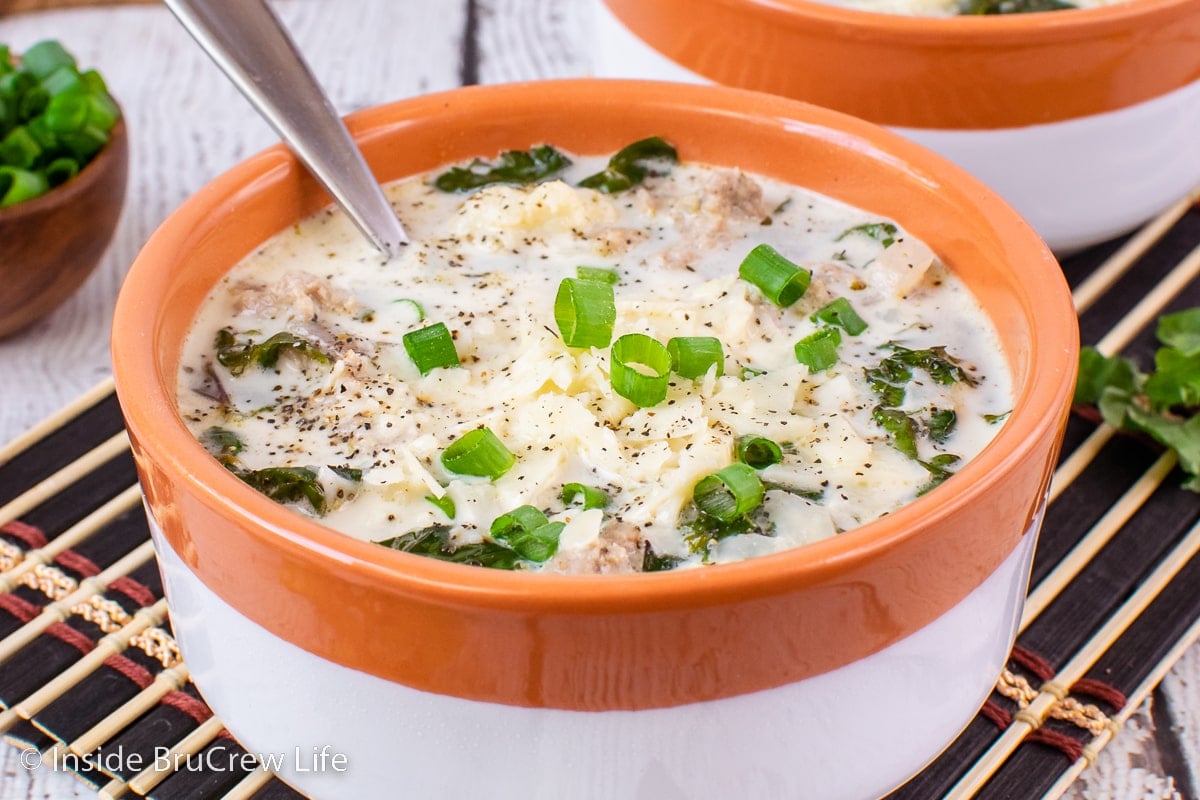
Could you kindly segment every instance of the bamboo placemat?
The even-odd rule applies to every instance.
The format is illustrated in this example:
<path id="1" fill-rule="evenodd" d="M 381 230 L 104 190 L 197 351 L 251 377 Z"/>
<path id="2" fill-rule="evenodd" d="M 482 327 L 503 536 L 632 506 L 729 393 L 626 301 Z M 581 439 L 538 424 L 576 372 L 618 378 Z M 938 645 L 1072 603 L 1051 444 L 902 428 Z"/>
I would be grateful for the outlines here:
<path id="1" fill-rule="evenodd" d="M 199 697 L 176 647 L 139 497 L 132 457 L 110 381 L 0 449 L 0 732 L 12 743 L 38 750 L 48 763 L 72 769 L 107 798 L 147 796 L 163 800 L 300 799 L 283 781 L 241 759 L 246 753 Z M 1105 745 L 1200 632 L 1200 506 L 1200 495 L 1183 490 L 1174 459 L 1147 443 L 1076 414 L 1070 422 L 1033 568 L 1030 595 L 1016 647 L 988 702 L 950 749 L 889 799 L 1058 797 Z M 1155 347 L 1154 320 L 1162 313 L 1200 305 L 1200 191 L 1136 233 L 1066 259 L 1062 265 L 1073 290 L 1084 343 L 1149 364 Z M 229 764 L 231 756 L 246 769 L 213 771 L 196 764 Z M 126 773 L 138 760 L 151 768 Z"/>

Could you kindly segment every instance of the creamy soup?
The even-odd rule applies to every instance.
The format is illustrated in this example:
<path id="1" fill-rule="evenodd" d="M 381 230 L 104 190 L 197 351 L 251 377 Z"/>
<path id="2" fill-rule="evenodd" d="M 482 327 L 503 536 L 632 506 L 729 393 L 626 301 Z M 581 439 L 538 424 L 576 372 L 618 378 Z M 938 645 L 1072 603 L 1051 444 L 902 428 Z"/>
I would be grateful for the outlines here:
<path id="1" fill-rule="evenodd" d="M 945 17 L 963 15 L 983 15 L 1010 14 L 1066 10 L 1077 8 L 1092 8 L 1110 5 L 1126 0 L 819 0 L 830 4 L 870 12 L 923 16 Z"/>
<path id="2" fill-rule="evenodd" d="M 611 158 L 569 156 L 548 147 L 400 181 L 386 190 L 413 242 L 386 264 L 339 210 L 328 209 L 279 234 L 229 272 L 205 303 L 186 342 L 178 390 L 181 413 L 194 434 L 233 472 L 265 494 L 352 536 L 451 561 L 511 569 L 604 573 L 703 567 L 797 547 L 875 520 L 944 482 L 996 434 L 1012 404 L 1010 379 L 995 330 L 965 286 L 898 223 L 778 181 L 728 168 L 675 163 L 669 144 L 649 139 Z"/>

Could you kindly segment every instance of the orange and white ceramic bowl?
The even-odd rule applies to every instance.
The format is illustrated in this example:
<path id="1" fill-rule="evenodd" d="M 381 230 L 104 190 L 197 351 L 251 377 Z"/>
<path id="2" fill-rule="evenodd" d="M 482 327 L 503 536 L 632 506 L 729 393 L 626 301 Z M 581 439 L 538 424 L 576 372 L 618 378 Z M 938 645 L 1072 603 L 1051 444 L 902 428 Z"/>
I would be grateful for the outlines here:
<path id="1" fill-rule="evenodd" d="M 288 151 L 276 147 L 236 166 L 182 205 L 152 237 L 131 268 L 114 313 L 113 354 L 118 392 L 131 436 L 180 644 L 196 684 L 214 710 L 250 751 L 271 756 L 285 778 L 315 797 L 764 797 L 864 798 L 880 795 L 915 772 L 958 734 L 984 701 L 1012 644 L 1048 484 L 1072 392 L 1077 354 L 1076 320 L 1057 262 L 1031 228 L 993 192 L 950 163 L 883 129 L 793 100 L 725 88 L 630 82 L 570 81 L 469 89 L 413 99 L 356 113 L 348 122 L 380 180 L 388 181 L 472 157 L 549 142 L 579 153 L 609 153 L 648 134 L 668 137 L 684 159 L 739 167 L 789 181 L 896 219 L 933 247 L 976 293 L 1000 332 L 1014 378 L 1015 408 L 994 442 L 947 483 L 880 521 L 801 549 L 696 571 L 620 576 L 521 574 L 450 564 L 385 549 L 330 530 L 259 495 L 206 454 L 176 413 L 174 394 L 182 340 L 205 295 L 228 269 L 265 239 L 329 202 Z"/>
<path id="2" fill-rule="evenodd" d="M 598 75 L 712 82 L 775 93 L 826 106 L 889 127 L 957 162 L 993 187 L 1033 224 L 1055 251 L 1068 252 L 1123 233 L 1200 187 L 1200 0 L 1128 0 L 1097 8 L 1010 15 L 933 18 L 858 11 L 807 0 L 595 0 L 595 70 Z"/>

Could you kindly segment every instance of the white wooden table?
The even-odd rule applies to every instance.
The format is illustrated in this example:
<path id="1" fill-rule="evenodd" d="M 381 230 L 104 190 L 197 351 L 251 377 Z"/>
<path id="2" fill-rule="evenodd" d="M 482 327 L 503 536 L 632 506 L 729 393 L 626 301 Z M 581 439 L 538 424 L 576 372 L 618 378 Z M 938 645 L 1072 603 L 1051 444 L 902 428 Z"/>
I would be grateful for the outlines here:
<path id="1" fill-rule="evenodd" d="M 132 137 L 130 185 L 122 220 L 107 257 L 86 285 L 61 309 L 22 334 L 0 342 L 0 442 L 9 441 L 109 375 L 108 336 L 113 305 L 124 272 L 150 233 L 182 200 L 235 162 L 275 141 L 275 137 L 161 5 L 83 9 L 0 17 L 0 41 L 19 51 L 42 38 L 59 38 L 85 65 L 100 68 L 126 112 Z M 492 83 L 587 74 L 589 63 L 587 1 L 577 0 L 273 0 L 275 5 L 341 113 L 398 98 L 456 87 L 465 82 Z M 1073 800 L 1152 800 L 1197 797 L 1191 788 L 1200 786 L 1200 645 L 1184 656 L 1153 697 L 1069 792 Z M 0 745 L 0 799 L 94 797 L 94 793 L 69 775 L 23 768 L 16 748 Z"/>

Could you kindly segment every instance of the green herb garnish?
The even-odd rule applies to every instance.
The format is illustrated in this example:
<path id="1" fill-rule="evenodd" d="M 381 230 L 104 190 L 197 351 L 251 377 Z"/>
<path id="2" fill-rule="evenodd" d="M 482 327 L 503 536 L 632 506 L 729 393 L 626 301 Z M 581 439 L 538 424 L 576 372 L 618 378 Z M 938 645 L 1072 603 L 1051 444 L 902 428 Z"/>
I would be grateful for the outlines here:
<path id="1" fill-rule="evenodd" d="M 206 430 L 202 437 L 202 442 L 208 452 L 224 465 L 228 467 L 236 463 L 237 457 L 244 448 L 244 443 L 235 433 L 217 425 Z"/>
<path id="2" fill-rule="evenodd" d="M 869 223 L 849 228 L 842 232 L 834 241 L 840 241 L 852 234 L 859 233 L 877 241 L 885 248 L 894 243 L 898 229 L 894 224 L 886 222 Z"/>
<path id="3" fill-rule="evenodd" d="M 896 449 L 913 459 L 918 459 L 917 440 L 917 424 L 913 418 L 899 409 L 877 406 L 872 413 L 873 420 L 886 432 L 891 443 Z"/>
<path id="4" fill-rule="evenodd" d="M 641 571 L 646 572 L 668 571 L 674 569 L 680 565 L 686 559 L 668 555 L 658 556 L 648 542 L 645 542 L 644 547 Z"/>
<path id="5" fill-rule="evenodd" d="M 318 482 L 316 471 L 305 467 L 271 467 L 249 471 L 231 468 L 232 472 L 244 482 L 276 502 L 285 503 L 307 501 L 314 512 L 319 515 L 324 514 L 327 503 L 325 495 Z"/>
<path id="6" fill-rule="evenodd" d="M 902 405 L 906 385 L 913 379 L 913 369 L 922 369 L 936 382 L 945 385 L 961 382 L 974 386 L 977 381 L 941 346 L 918 350 L 912 350 L 893 343 L 884 346 L 893 352 L 875 367 L 866 369 L 865 375 L 873 391 L 881 397 L 881 406 L 896 407 Z"/>
<path id="7" fill-rule="evenodd" d="M 642 182 L 648 173 L 647 162 L 663 162 L 671 164 L 678 163 L 678 156 L 674 147 L 660 137 L 650 137 L 627 145 L 611 157 L 605 169 L 582 180 L 579 184 L 583 188 L 591 188 L 606 193 L 618 193 Z"/>
<path id="8" fill-rule="evenodd" d="M 478 543 L 456 545 L 451 540 L 449 526 L 439 524 L 376 542 L 381 545 L 392 549 L 455 563 L 499 569 L 512 570 L 521 558 L 517 552 L 500 544 L 486 540 Z"/>
<path id="9" fill-rule="evenodd" d="M 947 468 L 961 460 L 959 456 L 953 454 L 946 453 L 937 455 L 928 461 L 918 461 L 930 474 L 930 480 L 918 492 L 918 496 L 925 494 L 946 480 L 953 472 Z"/>
<path id="10" fill-rule="evenodd" d="M 1096 405 L 1105 422 L 1116 429 L 1145 434 L 1177 454 L 1180 466 L 1191 477 L 1183 484 L 1186 489 L 1200 492 L 1200 403 L 1200 307 L 1160 317 L 1156 332 L 1160 346 L 1155 355 L 1155 369 L 1148 374 L 1142 372 L 1132 360 L 1119 356 L 1107 357 L 1091 347 L 1083 348 L 1080 354 L 1079 371 L 1074 400 L 1076 405 Z"/>
<path id="11" fill-rule="evenodd" d="M 1063 0 L 959 0 L 958 15 L 984 15 L 1015 14 L 1074 9 L 1078 7 L 1074 4 Z"/>
<path id="12" fill-rule="evenodd" d="M 488 162 L 477 158 L 465 167 L 454 167 L 435 178 L 434 185 L 437 189 L 447 192 L 459 192 L 468 191 L 495 184 L 526 185 L 545 180 L 569 166 L 571 162 L 565 155 L 549 145 L 539 145 L 527 151 L 512 150 L 503 152 L 495 162 Z"/>
<path id="13" fill-rule="evenodd" d="M 231 329 L 224 328 L 217 332 L 215 344 L 218 362 L 224 366 L 234 375 L 241 375 L 249 365 L 254 364 L 263 369 L 273 369 L 284 351 L 324 364 L 329 364 L 332 360 L 315 345 L 288 332 L 280 332 L 259 343 L 248 341 L 239 341 Z"/>
<path id="14" fill-rule="evenodd" d="M 944 443 L 954 431 L 957 421 L 957 415 L 954 409 L 934 409 L 930 416 L 927 427 L 931 440 L 939 444 Z"/>
<path id="15" fill-rule="evenodd" d="M 354 468 L 347 466 L 330 466 L 329 469 L 339 477 L 345 480 L 356 483 L 361 482 L 362 478 L 362 470 L 359 468 Z"/>

